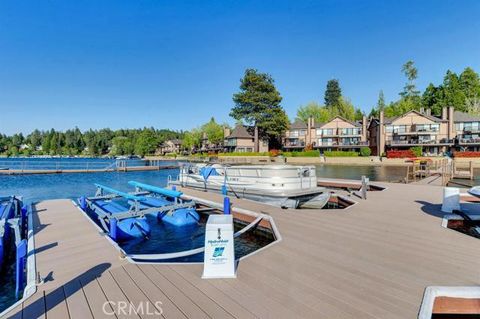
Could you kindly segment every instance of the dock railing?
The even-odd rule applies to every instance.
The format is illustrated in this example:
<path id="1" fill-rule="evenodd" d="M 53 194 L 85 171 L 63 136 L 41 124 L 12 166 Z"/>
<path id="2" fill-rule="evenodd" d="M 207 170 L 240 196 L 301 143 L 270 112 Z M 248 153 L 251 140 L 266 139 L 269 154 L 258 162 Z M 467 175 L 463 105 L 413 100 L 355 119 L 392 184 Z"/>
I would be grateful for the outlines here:
<path id="1" fill-rule="evenodd" d="M 422 162 L 417 162 L 415 161 L 407 167 L 406 183 L 421 181 L 419 180 L 432 176 L 438 176 L 441 180 L 441 185 L 446 186 L 454 179 L 467 179 L 474 180 L 474 170 L 473 161 L 469 162 L 467 167 L 458 167 L 456 162 L 449 158 L 443 158 L 441 159 L 427 162 L 422 167 Z"/>

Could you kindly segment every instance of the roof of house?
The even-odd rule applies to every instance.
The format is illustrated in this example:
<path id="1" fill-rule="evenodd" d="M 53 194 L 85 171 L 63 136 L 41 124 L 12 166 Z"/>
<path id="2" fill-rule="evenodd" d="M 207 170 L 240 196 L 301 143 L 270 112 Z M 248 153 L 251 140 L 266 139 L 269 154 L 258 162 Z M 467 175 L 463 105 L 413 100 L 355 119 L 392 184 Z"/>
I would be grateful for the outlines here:
<path id="1" fill-rule="evenodd" d="M 305 129 L 307 128 L 307 124 L 299 119 L 297 119 L 292 123 L 290 125 L 290 129 Z"/>
<path id="2" fill-rule="evenodd" d="M 331 120 L 327 122 L 319 123 L 315 123 L 314 128 L 320 128 L 334 120 L 337 119 L 337 118 L 349 123 L 357 127 L 361 127 L 362 126 L 361 123 L 351 121 L 344 118 L 340 116 L 336 116 Z"/>
<path id="3" fill-rule="evenodd" d="M 229 136 L 226 137 L 227 139 L 232 138 L 249 138 L 249 139 L 253 138 L 252 134 L 250 134 L 247 130 L 245 126 L 241 125 L 237 125 L 232 131 Z"/>
<path id="4" fill-rule="evenodd" d="M 415 113 L 428 119 L 434 122 L 443 122 L 447 121 L 435 116 L 422 113 L 416 110 L 410 110 L 412 111 L 408 111 L 408 112 L 396 117 L 388 118 L 385 117 L 384 120 L 384 124 L 390 124 L 398 119 L 399 119 L 411 113 Z"/>
<path id="5" fill-rule="evenodd" d="M 182 140 L 178 139 L 172 139 L 170 140 L 173 144 L 177 145 L 181 145 L 183 143 Z"/>
<path id="6" fill-rule="evenodd" d="M 456 122 L 465 122 L 480 121 L 480 116 L 477 116 L 473 115 L 463 112 L 458 111 L 454 111 L 453 118 L 455 123 Z"/>

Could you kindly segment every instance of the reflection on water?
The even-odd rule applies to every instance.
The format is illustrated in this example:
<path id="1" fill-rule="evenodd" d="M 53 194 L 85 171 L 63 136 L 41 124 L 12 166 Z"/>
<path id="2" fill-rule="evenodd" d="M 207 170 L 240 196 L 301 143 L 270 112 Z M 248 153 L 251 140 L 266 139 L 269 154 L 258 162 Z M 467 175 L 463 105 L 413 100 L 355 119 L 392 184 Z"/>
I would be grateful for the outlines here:
<path id="1" fill-rule="evenodd" d="M 329 178 L 333 178 L 354 179 L 359 180 L 363 175 L 373 180 L 378 181 L 395 182 L 402 181 L 406 178 L 407 167 L 399 166 L 352 166 L 330 165 L 317 165 L 316 168 L 317 177 Z"/>

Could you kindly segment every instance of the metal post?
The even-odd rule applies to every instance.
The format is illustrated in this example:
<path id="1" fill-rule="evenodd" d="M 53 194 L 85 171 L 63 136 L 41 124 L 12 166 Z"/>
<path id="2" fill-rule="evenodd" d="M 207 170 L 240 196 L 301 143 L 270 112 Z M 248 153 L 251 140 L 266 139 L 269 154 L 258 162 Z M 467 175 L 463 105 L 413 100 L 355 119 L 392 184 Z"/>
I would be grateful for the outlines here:
<path id="1" fill-rule="evenodd" d="M 363 175 L 362 178 L 362 186 L 361 193 L 362 199 L 366 200 L 367 198 L 367 185 L 366 176 Z"/>
<path id="2" fill-rule="evenodd" d="M 228 215 L 231 214 L 231 206 L 230 199 L 227 195 L 225 198 L 224 196 L 224 206 L 223 210 L 224 214 Z"/>

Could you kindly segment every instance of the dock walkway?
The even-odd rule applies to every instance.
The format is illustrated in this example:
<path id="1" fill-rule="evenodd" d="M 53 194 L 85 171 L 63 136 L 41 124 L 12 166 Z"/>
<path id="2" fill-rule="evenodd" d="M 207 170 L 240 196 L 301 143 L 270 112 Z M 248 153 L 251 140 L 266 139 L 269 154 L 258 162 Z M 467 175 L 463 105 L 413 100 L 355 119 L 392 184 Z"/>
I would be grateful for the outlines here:
<path id="1" fill-rule="evenodd" d="M 426 286 L 463 286 L 478 285 L 480 277 L 479 240 L 442 227 L 440 208 L 442 193 L 442 187 L 419 185 L 388 184 L 386 191 L 370 193 L 367 201 L 362 201 L 346 210 L 285 210 L 244 200 L 232 199 L 234 206 L 272 215 L 282 236 L 282 241 L 240 262 L 236 279 L 201 280 L 202 265 L 136 265 L 126 263 L 91 223 L 68 200 L 46 201 L 36 205 L 36 227 L 37 267 L 42 277 L 52 272 L 45 284 L 40 285 L 35 295 L 9 314 L 10 318 L 243 318 L 416 318 Z M 119 301 L 125 301 L 135 305 L 143 304 L 143 313 L 126 315 L 117 310 Z M 221 202 L 221 195 L 185 190 L 190 195 Z M 150 313 L 144 312 L 148 304 Z"/>

